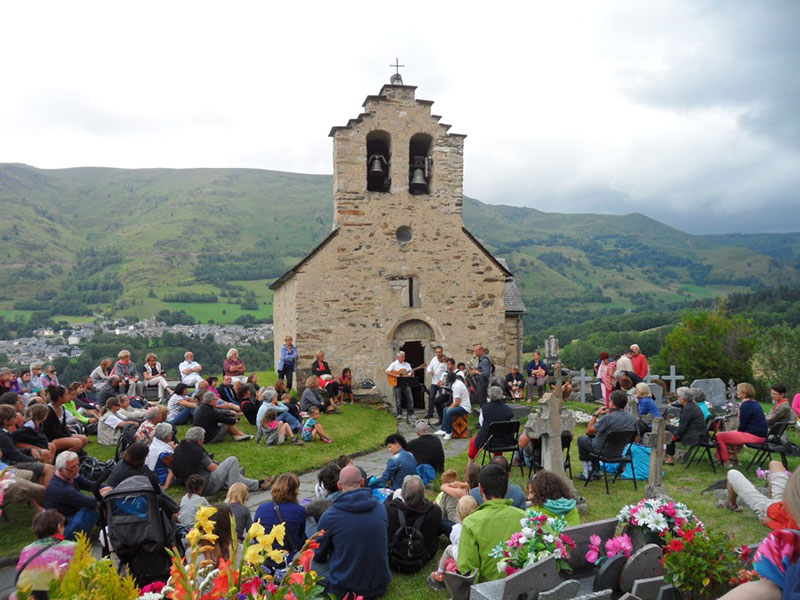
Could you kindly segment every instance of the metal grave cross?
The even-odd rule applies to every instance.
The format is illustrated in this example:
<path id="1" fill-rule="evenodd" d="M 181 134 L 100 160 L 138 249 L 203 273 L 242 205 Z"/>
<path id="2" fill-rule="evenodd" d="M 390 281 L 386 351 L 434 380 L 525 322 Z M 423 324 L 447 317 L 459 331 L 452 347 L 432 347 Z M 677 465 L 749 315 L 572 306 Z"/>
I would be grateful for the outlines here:
<path id="1" fill-rule="evenodd" d="M 670 393 L 674 394 L 676 390 L 676 382 L 685 380 L 684 376 L 676 374 L 676 368 L 673 364 L 670 367 L 670 372 L 669 376 L 663 376 L 662 379 L 669 382 Z"/>

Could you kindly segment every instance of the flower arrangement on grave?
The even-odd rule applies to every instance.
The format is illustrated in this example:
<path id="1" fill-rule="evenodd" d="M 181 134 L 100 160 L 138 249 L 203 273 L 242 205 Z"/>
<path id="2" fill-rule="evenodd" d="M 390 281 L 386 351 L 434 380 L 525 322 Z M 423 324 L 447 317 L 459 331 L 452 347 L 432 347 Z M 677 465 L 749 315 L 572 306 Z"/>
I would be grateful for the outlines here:
<path id="1" fill-rule="evenodd" d="M 287 552 L 275 546 L 275 542 L 282 546 L 286 534 L 284 524 L 274 525 L 268 534 L 259 522 L 254 523 L 246 534 L 242 556 L 237 560 L 239 555 L 235 525 L 232 521 L 232 542 L 228 560 L 220 558 L 216 565 L 202 559 L 205 553 L 213 550 L 213 545 L 218 536 L 214 532 L 214 524 L 210 519 L 217 509 L 211 506 L 205 506 L 198 509 L 195 527 L 186 535 L 191 545 L 191 561 L 186 561 L 177 551 L 169 550 L 172 560 L 170 578 L 158 597 L 171 600 L 307 600 L 323 598 L 323 588 L 317 584 L 317 573 L 310 569 L 314 551 L 319 545 L 316 539 L 325 533 L 321 531 L 310 537 L 291 563 L 287 564 Z M 263 565 L 267 559 L 285 567 L 275 574 Z"/>
<path id="2" fill-rule="evenodd" d="M 670 533 L 674 534 L 684 527 L 703 529 L 703 524 L 685 504 L 661 498 L 642 499 L 637 505 L 625 505 L 617 515 L 619 526 L 631 533 L 642 532 L 647 542 L 663 544 L 664 536 Z"/>
<path id="3" fill-rule="evenodd" d="M 555 557 L 559 570 L 571 570 L 567 560 L 571 550 L 575 548 L 575 544 L 571 538 L 563 532 L 567 525 L 566 519 L 559 517 L 549 517 L 530 508 L 521 522 L 522 530 L 512 535 L 509 540 L 498 545 L 489 552 L 491 557 L 500 559 L 497 566 L 499 572 L 507 576 L 535 563 L 551 556 Z"/>
<path id="4" fill-rule="evenodd" d="M 633 554 L 633 543 L 630 537 L 626 533 L 622 535 L 606 540 L 604 551 L 601 551 L 602 540 L 598 535 L 591 535 L 589 539 L 589 549 L 585 556 L 586 560 L 596 565 L 600 565 L 605 561 L 622 553 L 627 559 Z"/>
<path id="5" fill-rule="evenodd" d="M 684 525 L 676 531 L 665 536 L 664 556 L 662 562 L 666 572 L 665 580 L 673 585 L 680 593 L 684 600 L 709 600 L 717 598 L 730 589 L 742 583 L 758 578 L 756 572 L 745 568 L 750 551 L 747 546 L 736 547 L 732 539 L 720 531 L 708 531 L 699 526 Z"/>

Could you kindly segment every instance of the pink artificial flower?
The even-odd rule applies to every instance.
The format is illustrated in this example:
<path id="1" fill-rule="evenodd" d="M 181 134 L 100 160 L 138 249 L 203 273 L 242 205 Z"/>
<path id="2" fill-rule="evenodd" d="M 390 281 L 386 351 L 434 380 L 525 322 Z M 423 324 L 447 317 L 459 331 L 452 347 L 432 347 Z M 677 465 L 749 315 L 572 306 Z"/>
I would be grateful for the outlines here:
<path id="1" fill-rule="evenodd" d="M 576 544 L 575 543 L 571 538 L 571 537 L 567 535 L 562 533 L 559 537 L 563 542 L 565 544 L 571 549 L 575 549 L 576 548 Z"/>
<path id="2" fill-rule="evenodd" d="M 592 535 L 591 535 L 589 539 L 590 545 L 599 547 L 600 543 L 601 543 L 601 539 L 598 535 L 594 534 Z"/>
<path id="3" fill-rule="evenodd" d="M 523 537 L 521 532 L 513 533 L 508 543 L 508 547 L 519 547 L 522 545 L 521 542 L 522 537 Z"/>
<path id="4" fill-rule="evenodd" d="M 266 591 L 271 594 L 273 594 L 278 591 L 278 586 L 274 583 L 270 582 L 266 587 Z"/>
<path id="5" fill-rule="evenodd" d="M 509 576 L 521 570 L 521 569 L 514 567 L 510 565 L 507 565 L 506 570 L 506 575 Z"/>
<path id="6" fill-rule="evenodd" d="M 586 560 L 591 563 L 596 563 L 599 558 L 599 555 L 597 550 L 593 548 L 588 551 L 587 552 L 585 556 Z"/>

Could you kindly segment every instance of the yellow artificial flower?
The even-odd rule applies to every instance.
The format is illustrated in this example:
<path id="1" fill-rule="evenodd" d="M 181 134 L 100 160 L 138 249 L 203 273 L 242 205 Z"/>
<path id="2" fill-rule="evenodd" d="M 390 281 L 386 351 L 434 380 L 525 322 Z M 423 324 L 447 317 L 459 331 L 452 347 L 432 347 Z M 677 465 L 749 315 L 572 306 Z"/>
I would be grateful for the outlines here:
<path id="1" fill-rule="evenodd" d="M 210 541 L 208 542 L 214 543 L 216 542 L 219 536 L 215 534 L 211 533 L 203 533 L 205 534 L 201 535 L 200 539 Z"/>
<path id="2" fill-rule="evenodd" d="M 214 529 L 214 523 L 210 522 L 210 517 L 216 513 L 217 509 L 212 506 L 201 506 L 197 511 L 195 524 L 203 529 L 207 533 L 212 533 Z"/>
<path id="3" fill-rule="evenodd" d="M 281 524 L 274 525 L 271 530 L 270 534 L 273 538 L 277 540 L 280 545 L 284 544 L 285 531 L 285 527 L 284 523 L 279 523 Z"/>
<path id="4" fill-rule="evenodd" d="M 245 562 L 255 565 L 259 565 L 263 562 L 265 558 L 262 554 L 262 550 L 261 546 L 257 544 L 255 544 L 248 546 L 244 556 Z"/>
<path id="5" fill-rule="evenodd" d="M 271 549 L 274 541 L 274 537 L 271 533 L 267 535 L 261 535 L 257 537 L 257 541 L 261 548 L 267 551 Z"/>
<path id="6" fill-rule="evenodd" d="M 282 564 L 284 562 L 286 553 L 280 550 L 268 550 L 267 556 L 274 562 L 278 564 Z"/>
<path id="7" fill-rule="evenodd" d="M 249 530 L 248 534 L 251 539 L 254 539 L 264 535 L 265 531 L 263 525 L 261 525 L 260 521 L 255 521 L 251 526 Z"/>
<path id="8" fill-rule="evenodd" d="M 201 538 L 202 534 L 197 528 L 192 528 L 187 535 L 187 539 L 192 546 L 196 545 Z"/>

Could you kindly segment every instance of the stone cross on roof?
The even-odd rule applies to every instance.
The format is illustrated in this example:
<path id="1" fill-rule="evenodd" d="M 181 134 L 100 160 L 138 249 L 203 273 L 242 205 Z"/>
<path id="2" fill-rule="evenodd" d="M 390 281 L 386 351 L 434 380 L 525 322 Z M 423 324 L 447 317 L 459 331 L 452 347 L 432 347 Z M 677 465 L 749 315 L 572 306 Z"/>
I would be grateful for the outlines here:
<path id="1" fill-rule="evenodd" d="M 396 69 L 396 73 L 392 75 L 390 79 L 390 83 L 394 85 L 403 85 L 402 77 L 399 72 L 399 68 L 403 68 L 406 66 L 399 64 L 399 58 L 396 57 L 395 64 L 388 65 Z"/>

